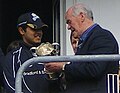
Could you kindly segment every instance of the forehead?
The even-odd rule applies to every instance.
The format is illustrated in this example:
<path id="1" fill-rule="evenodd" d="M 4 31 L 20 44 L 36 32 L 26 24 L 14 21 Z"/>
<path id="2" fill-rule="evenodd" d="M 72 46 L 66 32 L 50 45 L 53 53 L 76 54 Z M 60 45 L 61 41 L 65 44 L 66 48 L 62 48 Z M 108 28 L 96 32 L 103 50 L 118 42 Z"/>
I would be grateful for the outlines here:
<path id="1" fill-rule="evenodd" d="M 65 19 L 68 20 L 68 18 L 72 16 L 72 8 L 68 9 L 65 15 Z"/>

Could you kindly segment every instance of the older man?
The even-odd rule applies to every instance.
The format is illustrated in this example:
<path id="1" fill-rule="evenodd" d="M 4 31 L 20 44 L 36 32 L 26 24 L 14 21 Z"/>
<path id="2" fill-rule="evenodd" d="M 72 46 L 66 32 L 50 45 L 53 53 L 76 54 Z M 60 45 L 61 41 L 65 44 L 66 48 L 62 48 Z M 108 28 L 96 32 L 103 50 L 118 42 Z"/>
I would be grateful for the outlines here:
<path id="1" fill-rule="evenodd" d="M 86 55 L 113 54 L 118 54 L 118 44 L 115 38 L 110 31 L 106 30 L 96 23 L 94 23 L 93 18 L 93 13 L 91 9 L 87 6 L 84 4 L 78 3 L 80 4 L 76 4 L 68 9 L 65 16 L 67 25 L 68 25 L 68 30 L 71 30 L 71 32 L 75 32 L 78 34 L 79 38 L 79 40 L 76 53 L 74 54 L 77 55 Z M 46 64 L 46 68 L 47 70 L 56 72 L 62 70 L 60 71 L 64 70 L 66 78 L 67 83 L 66 90 L 65 89 L 64 93 L 107 93 L 107 74 L 119 73 L 118 72 L 118 68 L 119 64 L 118 61 L 105 61 L 101 62 L 98 60 L 99 61 L 85 62 L 71 62 L 70 64 L 58 63 L 50 63 Z"/>

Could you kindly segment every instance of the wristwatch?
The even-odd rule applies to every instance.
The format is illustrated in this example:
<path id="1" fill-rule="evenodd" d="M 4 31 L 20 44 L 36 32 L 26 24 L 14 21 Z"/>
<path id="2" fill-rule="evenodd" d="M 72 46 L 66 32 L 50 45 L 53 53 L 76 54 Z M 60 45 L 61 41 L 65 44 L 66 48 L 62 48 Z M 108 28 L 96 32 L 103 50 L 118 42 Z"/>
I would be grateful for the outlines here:
<path id="1" fill-rule="evenodd" d="M 67 64 L 64 64 L 62 68 L 62 71 L 66 70 L 65 69 L 65 65 Z"/>
<path id="2" fill-rule="evenodd" d="M 62 71 L 66 70 L 65 69 L 65 65 L 70 64 L 70 62 L 65 62 L 65 63 L 62 68 Z"/>

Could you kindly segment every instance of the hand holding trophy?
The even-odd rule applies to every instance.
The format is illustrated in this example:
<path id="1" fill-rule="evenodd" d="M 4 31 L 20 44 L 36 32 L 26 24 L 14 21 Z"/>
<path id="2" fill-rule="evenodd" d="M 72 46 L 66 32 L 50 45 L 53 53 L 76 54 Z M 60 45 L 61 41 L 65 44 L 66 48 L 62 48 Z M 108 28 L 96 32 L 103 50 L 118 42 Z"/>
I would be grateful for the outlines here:
<path id="1" fill-rule="evenodd" d="M 37 47 L 33 47 L 29 50 L 31 50 L 33 54 L 33 56 L 58 56 L 60 48 L 59 44 L 57 43 L 50 44 L 49 42 L 45 42 L 47 43 L 43 43 Z M 52 72 L 47 70 L 46 65 L 47 63 L 42 64 L 45 65 L 45 70 L 44 70 L 46 74 L 48 80 L 55 80 L 62 76 L 62 73 L 58 72 Z"/>
<path id="2" fill-rule="evenodd" d="M 43 63 L 44 67 L 45 75 L 46 75 L 46 79 L 50 81 L 51 83 L 53 82 L 57 82 L 55 85 L 57 86 L 58 85 L 61 91 L 62 90 L 64 91 L 66 88 L 66 84 L 65 75 L 63 71 L 58 69 L 61 69 L 65 63 L 66 62 L 56 62 L 58 63 L 54 62 L 49 62 L 47 63 Z M 41 44 L 41 45 L 37 47 L 33 47 L 30 49 L 33 53 L 33 56 L 57 56 L 59 55 L 60 47 L 58 43 L 53 43 L 51 44 L 48 42 L 44 43 Z M 51 85 L 51 88 L 53 88 L 53 91 L 54 89 Z"/>

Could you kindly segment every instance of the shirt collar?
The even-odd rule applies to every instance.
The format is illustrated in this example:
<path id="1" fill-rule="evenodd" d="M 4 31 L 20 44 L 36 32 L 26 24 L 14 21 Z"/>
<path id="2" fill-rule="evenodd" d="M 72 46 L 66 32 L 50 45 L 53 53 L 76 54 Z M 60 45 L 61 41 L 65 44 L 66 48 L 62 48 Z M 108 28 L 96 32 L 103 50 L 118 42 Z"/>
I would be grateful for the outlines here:
<path id="1" fill-rule="evenodd" d="M 90 32 L 91 32 L 93 28 L 97 26 L 96 22 L 95 24 L 90 27 L 80 36 L 80 40 L 84 41 L 87 37 Z"/>

